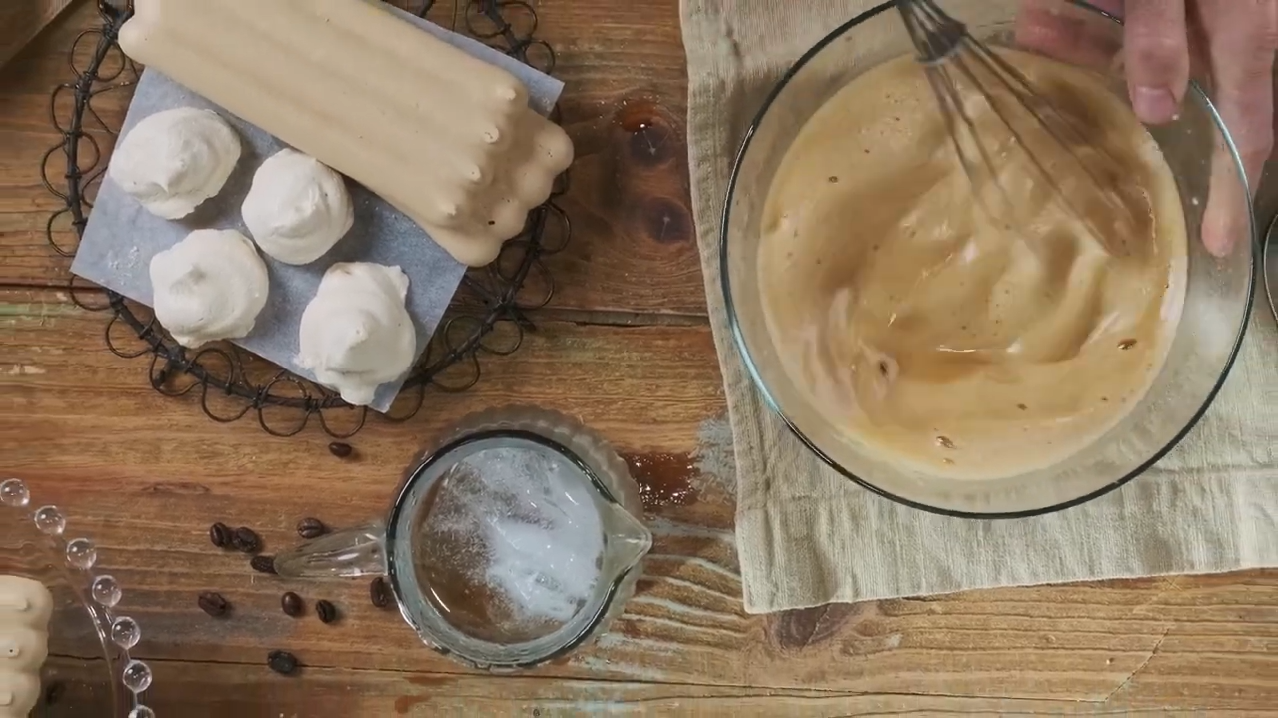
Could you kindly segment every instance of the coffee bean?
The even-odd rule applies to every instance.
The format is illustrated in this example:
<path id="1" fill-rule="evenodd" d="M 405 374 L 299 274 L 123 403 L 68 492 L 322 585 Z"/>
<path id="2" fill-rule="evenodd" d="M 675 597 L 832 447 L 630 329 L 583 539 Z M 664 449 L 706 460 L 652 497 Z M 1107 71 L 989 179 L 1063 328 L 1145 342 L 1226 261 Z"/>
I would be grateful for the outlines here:
<path id="1" fill-rule="evenodd" d="M 252 529 L 243 526 L 234 530 L 231 546 L 244 553 L 257 553 L 261 548 L 261 541 L 259 537 Z"/>
<path id="2" fill-rule="evenodd" d="M 301 520 L 297 525 L 297 532 L 303 539 L 313 539 L 327 532 L 325 525 L 319 519 L 307 517 Z"/>
<path id="3" fill-rule="evenodd" d="M 269 574 L 276 574 L 277 572 L 275 568 L 273 556 L 265 555 L 258 555 L 251 558 L 250 564 L 251 568 L 256 571 Z"/>
<path id="4" fill-rule="evenodd" d="M 227 614 L 230 608 L 229 602 L 222 596 L 215 592 L 204 592 L 199 595 L 198 600 L 198 605 L 204 612 L 213 617 L 221 617 Z"/>
<path id="5" fill-rule="evenodd" d="M 337 610 L 334 604 L 327 600 L 320 600 L 315 603 L 315 610 L 320 621 L 326 624 L 331 623 L 338 618 Z"/>
<path id="6" fill-rule="evenodd" d="M 282 595 L 281 602 L 281 606 L 284 613 L 291 617 L 298 617 L 304 612 L 304 605 L 303 601 L 299 595 L 290 591 Z"/>
<path id="7" fill-rule="evenodd" d="M 353 452 L 353 447 L 349 444 L 344 442 L 334 441 L 329 444 L 328 448 L 333 455 L 339 458 L 347 458 L 351 456 Z"/>
<path id="8" fill-rule="evenodd" d="M 391 591 L 384 578 L 378 575 L 370 584 L 370 598 L 373 605 L 378 608 L 385 608 L 389 606 L 392 600 Z"/>
<path id="9" fill-rule="evenodd" d="M 62 697 L 65 693 L 66 689 L 65 684 L 59 681 L 56 681 L 49 684 L 44 693 L 44 705 L 48 706 L 56 704 Z"/>
<path id="10" fill-rule="evenodd" d="M 216 522 L 209 527 L 209 537 L 212 544 L 217 547 L 222 548 L 226 548 L 230 546 L 232 539 L 232 533 L 228 526 L 220 522 Z"/>
<path id="11" fill-rule="evenodd" d="M 296 657 L 292 654 L 286 651 L 280 650 L 273 650 L 268 655 L 268 665 L 271 670 L 282 675 L 289 675 L 295 673 L 299 667 L 299 663 Z"/>

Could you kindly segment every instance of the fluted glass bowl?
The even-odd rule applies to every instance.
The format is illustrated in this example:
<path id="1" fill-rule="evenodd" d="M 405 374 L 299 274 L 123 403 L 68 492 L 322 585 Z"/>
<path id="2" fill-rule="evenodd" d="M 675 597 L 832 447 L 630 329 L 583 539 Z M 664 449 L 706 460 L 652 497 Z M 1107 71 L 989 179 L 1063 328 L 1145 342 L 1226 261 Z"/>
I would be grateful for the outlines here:
<path id="1" fill-rule="evenodd" d="M 145 663 L 130 658 L 129 652 L 141 636 L 137 622 L 116 610 L 123 592 L 114 578 L 102 570 L 93 541 L 80 535 L 58 507 L 39 503 L 27 485 L 19 479 L 0 480 L 0 575 L 16 575 L 42 582 L 53 596 L 54 606 L 49 626 L 49 657 L 41 670 L 42 696 L 30 714 L 34 718 L 154 718 L 154 712 L 142 703 L 143 693 L 151 684 L 151 670 Z"/>
<path id="2" fill-rule="evenodd" d="M 1010 477 L 960 481 L 921 474 L 868 454 L 844 429 L 829 423 L 784 370 L 765 321 L 759 284 L 760 218 L 775 172 L 802 127 L 825 102 L 858 76 L 888 60 L 915 53 L 893 3 L 887 2 L 850 20 L 810 49 L 775 87 L 746 135 L 734 168 L 723 217 L 720 252 L 722 288 L 735 340 L 748 370 L 767 403 L 814 453 L 835 469 L 867 489 L 914 507 L 950 515 L 981 518 L 1027 516 L 1061 509 L 1093 499 L 1131 480 L 1166 454 L 1202 416 L 1225 379 L 1241 345 L 1253 300 L 1256 244 L 1250 197 L 1236 149 L 1216 111 L 1200 87 L 1191 85 L 1178 121 L 1150 129 L 1175 175 L 1184 208 L 1189 239 L 1185 306 L 1167 360 L 1149 391 L 1125 419 L 1089 447 L 1052 466 Z M 1021 0 L 939 0 L 944 9 L 965 23 L 976 38 L 994 46 L 1015 47 L 1014 24 Z M 1239 234 L 1234 251 L 1222 260 L 1210 255 L 1199 240 L 1215 160 L 1212 192 L 1220 192 Z M 1118 21 L 1080 2 L 1035 0 L 1069 19 L 1073 31 L 1121 48 L 1122 28 Z M 1120 63 L 1112 62 L 1103 70 L 1115 93 L 1127 101 Z"/>

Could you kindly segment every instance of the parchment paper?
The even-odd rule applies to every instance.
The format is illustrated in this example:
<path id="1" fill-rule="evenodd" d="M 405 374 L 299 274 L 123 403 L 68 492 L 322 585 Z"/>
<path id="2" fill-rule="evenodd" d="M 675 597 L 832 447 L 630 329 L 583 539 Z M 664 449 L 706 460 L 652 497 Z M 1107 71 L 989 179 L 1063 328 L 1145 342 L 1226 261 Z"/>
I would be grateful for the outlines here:
<path id="1" fill-rule="evenodd" d="M 148 267 L 153 256 L 181 240 L 191 231 L 204 228 L 237 229 L 249 237 L 239 212 L 256 170 L 263 160 L 287 146 L 272 135 L 242 120 L 153 69 L 143 72 L 122 129 L 122 138 L 142 119 L 158 111 L 184 106 L 215 110 L 240 134 L 244 155 L 222 191 L 182 220 L 170 221 L 153 216 L 108 177 L 104 178 L 72 268 L 72 273 L 151 307 L 153 299 Z M 347 178 L 355 209 L 355 223 L 351 231 L 323 258 L 306 266 L 285 265 L 264 255 L 270 280 L 270 297 L 251 334 L 233 343 L 278 365 L 313 380 L 315 376 L 297 365 L 299 325 L 302 313 L 315 294 L 324 272 L 335 262 L 365 261 L 400 267 L 411 280 L 406 304 L 417 332 L 417 358 L 422 354 L 466 271 L 410 219 L 359 184 Z M 531 107 L 544 115 L 552 111 L 564 84 L 481 43 L 449 31 L 420 18 L 387 6 L 388 10 L 470 54 L 512 72 L 529 87 Z M 407 375 L 378 387 L 372 409 L 387 411 Z"/>

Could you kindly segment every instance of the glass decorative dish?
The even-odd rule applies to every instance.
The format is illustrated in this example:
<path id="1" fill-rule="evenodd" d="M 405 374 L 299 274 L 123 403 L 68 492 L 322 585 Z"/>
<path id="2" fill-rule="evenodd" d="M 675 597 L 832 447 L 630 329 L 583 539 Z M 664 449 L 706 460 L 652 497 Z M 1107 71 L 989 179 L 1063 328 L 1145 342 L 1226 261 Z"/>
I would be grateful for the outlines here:
<path id="1" fill-rule="evenodd" d="M 48 658 L 40 669 L 41 695 L 29 715 L 33 718 L 154 718 L 155 713 L 143 703 L 144 693 L 153 681 L 150 667 L 128 655 L 142 635 L 136 620 L 115 610 L 123 594 L 117 580 L 97 568 L 97 551 L 92 541 L 69 531 L 67 518 L 57 506 L 35 503 L 27 485 L 17 478 L 0 481 L 0 576 L 13 575 L 41 582 L 53 596 L 53 609 L 48 628 Z M 5 652 L 0 650 L 0 672 L 4 669 Z M 16 655 L 16 649 L 10 649 L 9 657 Z"/>
<path id="2" fill-rule="evenodd" d="M 1191 82 L 1179 118 L 1166 125 L 1149 128 L 1174 174 L 1181 198 L 1188 237 L 1187 278 L 1183 312 L 1165 363 L 1149 390 L 1124 419 L 1088 447 L 1047 467 L 1007 477 L 958 481 L 908 469 L 866 451 L 857 438 L 827 419 L 785 370 L 766 322 L 759 282 L 761 222 L 765 200 L 783 158 L 808 120 L 831 98 L 861 74 L 889 60 L 916 53 L 893 2 L 884 2 L 834 30 L 800 58 L 772 91 L 748 131 L 733 169 L 723 216 L 720 243 L 721 286 L 735 341 L 747 370 L 768 405 L 809 449 L 840 473 L 868 490 L 912 507 L 954 516 L 977 518 L 1022 517 L 1064 509 L 1099 497 L 1136 477 L 1170 451 L 1205 413 L 1232 368 L 1248 324 L 1255 288 L 1255 266 L 1259 257 L 1250 196 L 1236 148 L 1216 109 L 1200 86 Z M 991 46 L 1016 48 L 1015 21 L 1022 4 L 1017 0 L 939 0 L 944 10 L 965 23 L 973 36 Z M 1041 0 L 1050 12 L 1067 17 L 1073 32 L 1093 40 L 1098 47 L 1122 48 L 1121 22 L 1081 1 Z M 1239 235 L 1232 252 L 1224 258 L 1213 257 L 1199 240 L 1211 181 L 1213 193 L 1219 191 Z M 1117 95 L 1127 102 L 1121 65 L 1111 57 L 1106 69 L 1094 68 Z"/>

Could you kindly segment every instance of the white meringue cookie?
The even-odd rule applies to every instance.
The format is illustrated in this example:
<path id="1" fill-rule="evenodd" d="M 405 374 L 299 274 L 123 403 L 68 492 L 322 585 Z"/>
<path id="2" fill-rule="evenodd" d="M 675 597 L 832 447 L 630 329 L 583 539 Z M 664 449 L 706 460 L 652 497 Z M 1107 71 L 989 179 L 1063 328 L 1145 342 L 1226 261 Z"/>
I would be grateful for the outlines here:
<path id="1" fill-rule="evenodd" d="M 279 261 L 293 265 L 303 265 L 317 260 L 330 250 L 353 226 L 354 212 L 350 194 L 341 175 L 312 157 L 292 149 L 284 149 L 264 161 L 255 173 L 250 190 L 242 206 L 242 216 L 251 235 L 263 252 Z"/>
<path id="2" fill-rule="evenodd" d="M 250 333 L 269 293 L 269 280 L 265 264 L 251 241 L 237 230 L 197 230 L 169 249 L 154 255 L 150 265 L 150 275 L 153 287 L 155 316 L 180 344 L 195 349 L 214 340 L 242 338 Z"/>
<path id="3" fill-rule="evenodd" d="M 150 212 L 165 219 L 179 219 L 188 215 L 200 204 L 219 193 L 241 157 L 241 143 L 239 137 L 226 121 L 215 112 L 187 107 L 181 107 L 155 113 L 138 122 L 116 147 L 107 173 L 125 192 L 134 197 Z"/>
<path id="4" fill-rule="evenodd" d="M 400 376 L 410 368 L 416 351 L 416 332 L 405 305 L 409 281 L 400 268 L 371 263 L 340 263 L 332 266 L 322 279 L 318 291 L 303 313 L 299 335 L 299 364 L 314 373 L 319 382 L 338 390 L 344 400 L 353 405 L 367 405 L 372 402 L 377 387 Z"/>

